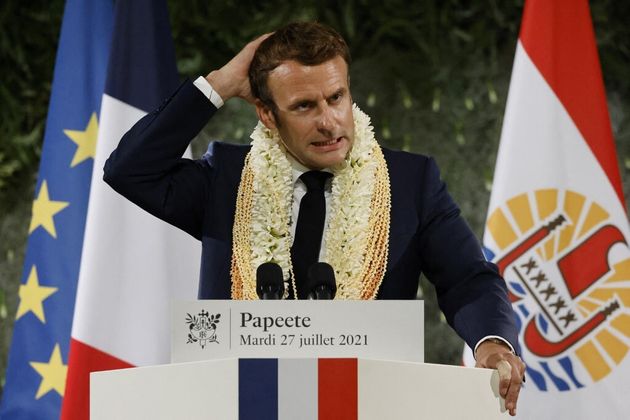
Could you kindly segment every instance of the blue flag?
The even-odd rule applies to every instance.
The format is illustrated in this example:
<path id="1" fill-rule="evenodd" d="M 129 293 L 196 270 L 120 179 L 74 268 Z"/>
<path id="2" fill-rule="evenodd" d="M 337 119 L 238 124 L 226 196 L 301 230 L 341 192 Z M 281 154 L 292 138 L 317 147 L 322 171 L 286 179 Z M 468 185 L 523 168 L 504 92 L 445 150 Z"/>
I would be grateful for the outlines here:
<path id="1" fill-rule="evenodd" d="M 0 413 L 1 419 L 58 419 L 65 387 L 69 345 L 83 242 L 84 231 L 99 121 L 98 116 L 105 82 L 113 18 L 113 3 L 106 0 L 67 0 L 57 55 L 50 102 L 39 173 L 35 194 L 17 310 Z"/>

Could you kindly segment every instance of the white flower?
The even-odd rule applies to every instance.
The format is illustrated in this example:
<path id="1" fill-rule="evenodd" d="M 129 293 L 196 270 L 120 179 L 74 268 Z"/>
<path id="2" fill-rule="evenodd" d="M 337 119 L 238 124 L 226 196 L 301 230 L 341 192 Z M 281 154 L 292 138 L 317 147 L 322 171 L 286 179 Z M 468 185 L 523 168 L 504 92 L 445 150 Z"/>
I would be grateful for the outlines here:
<path id="1" fill-rule="evenodd" d="M 332 169 L 333 175 L 329 221 L 324 233 L 326 245 L 325 256 L 335 272 L 338 287 L 337 298 L 357 298 L 361 296 L 367 251 L 371 217 L 382 218 L 387 225 L 386 239 L 388 234 L 389 220 L 389 180 L 383 158 L 368 116 L 353 104 L 355 131 L 354 143 L 348 157 L 341 163 Z M 292 240 L 289 225 L 291 217 L 293 190 L 292 170 L 277 132 L 269 130 L 260 121 L 252 134 L 252 148 L 249 155 L 249 164 L 254 177 L 253 182 L 249 246 L 251 253 L 249 272 L 254 273 L 260 264 L 270 261 L 276 262 L 282 269 L 285 282 L 285 298 L 288 293 L 292 267 L 290 259 L 290 251 Z M 385 210 L 372 208 L 376 175 L 379 164 L 387 187 L 386 214 L 374 214 Z M 242 279 L 250 291 L 254 279 Z M 386 255 L 382 264 L 386 263 L 387 249 L 376 251 Z M 376 282 L 375 294 L 382 278 Z"/>

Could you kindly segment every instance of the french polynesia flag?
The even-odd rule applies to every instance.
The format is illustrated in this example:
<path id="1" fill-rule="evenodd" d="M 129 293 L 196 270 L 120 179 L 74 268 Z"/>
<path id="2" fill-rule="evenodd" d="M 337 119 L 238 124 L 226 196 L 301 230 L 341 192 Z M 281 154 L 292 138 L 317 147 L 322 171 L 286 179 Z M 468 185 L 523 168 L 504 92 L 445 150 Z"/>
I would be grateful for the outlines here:
<path id="1" fill-rule="evenodd" d="M 155 218 L 119 196 L 101 180 L 104 163 L 122 136 L 137 120 L 156 107 L 176 89 L 178 80 L 166 2 L 155 0 L 116 1 L 113 35 L 106 85 L 101 107 L 99 135 L 93 173 L 72 331 L 66 387 L 62 410 L 62 419 L 87 419 L 89 415 L 89 372 L 166 363 L 170 360 L 170 300 L 175 299 L 196 299 L 200 250 L 198 242 L 184 233 Z"/>
<path id="2" fill-rule="evenodd" d="M 618 419 L 630 416 L 630 283 L 630 233 L 592 23 L 587 0 L 527 0 L 525 6 L 508 97 L 484 239 L 487 257 L 497 264 L 507 283 L 520 331 L 522 356 L 527 366 L 527 382 L 518 401 L 517 417 L 527 419 Z"/>

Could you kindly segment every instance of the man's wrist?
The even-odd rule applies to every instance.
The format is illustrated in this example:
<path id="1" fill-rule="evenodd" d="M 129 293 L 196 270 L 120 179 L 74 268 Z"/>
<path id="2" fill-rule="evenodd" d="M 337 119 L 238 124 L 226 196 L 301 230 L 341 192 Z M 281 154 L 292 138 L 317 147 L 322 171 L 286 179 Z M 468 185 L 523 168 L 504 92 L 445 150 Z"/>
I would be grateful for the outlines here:
<path id="1" fill-rule="evenodd" d="M 473 350 L 473 355 L 476 360 L 477 350 L 483 343 L 487 342 L 496 344 L 504 346 L 507 349 L 513 354 L 516 354 L 514 347 L 507 340 L 502 337 L 498 336 L 486 336 L 479 340 Z"/>
<path id="2" fill-rule="evenodd" d="M 233 84 L 234 84 L 233 77 L 227 76 L 220 70 L 214 70 L 208 74 L 205 78 L 206 80 L 221 97 L 227 100 L 236 95 Z"/>
<path id="3" fill-rule="evenodd" d="M 513 354 L 515 353 L 514 351 L 509 344 L 504 340 L 497 338 L 488 338 L 485 340 L 481 342 L 489 342 L 497 344 L 502 345 L 510 350 Z"/>

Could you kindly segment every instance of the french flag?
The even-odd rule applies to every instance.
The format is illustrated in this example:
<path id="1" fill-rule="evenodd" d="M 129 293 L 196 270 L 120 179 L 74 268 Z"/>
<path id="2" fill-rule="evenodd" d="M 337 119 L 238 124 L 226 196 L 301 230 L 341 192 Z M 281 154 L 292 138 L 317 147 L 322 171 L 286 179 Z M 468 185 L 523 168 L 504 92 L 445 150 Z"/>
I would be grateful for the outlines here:
<path id="1" fill-rule="evenodd" d="M 170 362 L 170 301 L 174 299 L 196 299 L 200 254 L 200 245 L 193 238 L 155 218 L 115 193 L 102 180 L 104 163 L 122 136 L 136 121 L 155 108 L 179 85 L 166 2 L 153 0 L 116 1 L 113 34 L 107 77 L 101 107 L 98 141 L 91 183 L 91 195 L 87 215 L 84 241 L 71 337 L 66 387 L 62 410 L 62 419 L 87 419 L 89 415 L 89 372 L 139 366 L 162 364 Z"/>
<path id="2" fill-rule="evenodd" d="M 240 359 L 238 365 L 238 420 L 287 420 L 291 419 L 314 420 L 333 420 L 337 419 L 358 420 L 358 359 Z"/>

